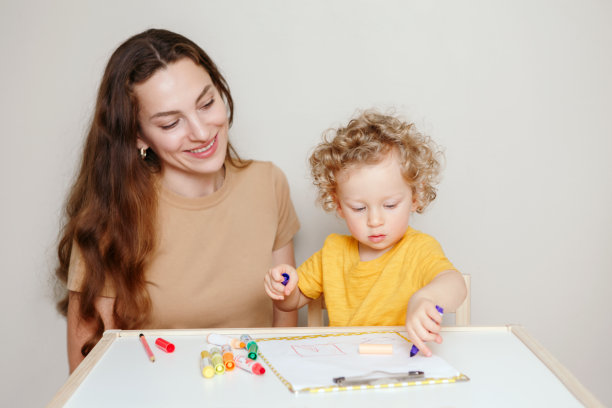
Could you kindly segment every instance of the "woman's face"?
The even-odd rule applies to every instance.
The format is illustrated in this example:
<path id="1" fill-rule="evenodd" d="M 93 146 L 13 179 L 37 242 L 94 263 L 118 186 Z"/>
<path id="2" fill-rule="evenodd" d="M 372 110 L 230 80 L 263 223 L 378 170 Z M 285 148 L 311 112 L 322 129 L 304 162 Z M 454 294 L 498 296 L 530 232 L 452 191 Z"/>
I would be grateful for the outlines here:
<path id="1" fill-rule="evenodd" d="M 145 82 L 135 85 L 134 89 L 139 105 L 138 119 L 140 126 L 140 131 L 137 144 L 138 148 L 151 148 L 161 160 L 163 181 L 166 187 L 178 194 L 189 197 L 203 196 L 214 192 L 223 181 L 223 165 L 225 160 L 228 142 L 228 118 L 225 103 L 205 69 L 188 58 L 183 58 L 158 71 Z"/>

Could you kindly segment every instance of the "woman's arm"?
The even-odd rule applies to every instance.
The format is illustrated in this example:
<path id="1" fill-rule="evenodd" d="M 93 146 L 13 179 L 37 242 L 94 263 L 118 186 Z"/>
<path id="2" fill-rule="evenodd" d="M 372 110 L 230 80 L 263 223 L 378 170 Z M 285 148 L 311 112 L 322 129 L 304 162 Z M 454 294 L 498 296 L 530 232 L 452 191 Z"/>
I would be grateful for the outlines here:
<path id="1" fill-rule="evenodd" d="M 80 293 L 71 291 L 69 293 L 69 301 L 67 315 L 67 342 L 68 352 L 69 372 L 72 373 L 84 358 L 80 351 L 82 347 L 95 333 L 96 328 L 94 321 L 86 321 L 81 318 L 79 311 Z M 111 329 L 115 328 L 113 313 L 115 298 L 103 297 L 97 297 L 94 306 L 100 315 L 104 324 L 104 329 Z"/>
<path id="2" fill-rule="evenodd" d="M 273 327 L 293 327 L 297 326 L 298 316 L 297 310 L 286 312 L 279 309 L 274 304 L 273 313 Z M 290 241 L 287 245 L 272 252 L 272 266 L 283 264 L 287 264 L 295 267 L 295 261 L 293 241 Z"/>

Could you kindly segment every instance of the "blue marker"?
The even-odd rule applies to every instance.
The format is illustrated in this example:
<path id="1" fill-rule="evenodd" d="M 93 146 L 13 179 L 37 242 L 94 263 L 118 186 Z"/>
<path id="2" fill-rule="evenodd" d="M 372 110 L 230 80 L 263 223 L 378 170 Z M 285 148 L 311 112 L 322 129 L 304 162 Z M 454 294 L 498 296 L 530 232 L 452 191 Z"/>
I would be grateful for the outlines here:
<path id="1" fill-rule="evenodd" d="M 289 274 L 285 273 L 282 273 L 283 278 L 284 276 L 284 281 L 283 279 L 282 284 L 286 286 L 290 278 Z"/>
<path id="2" fill-rule="evenodd" d="M 410 357 L 412 357 L 418 353 L 419 351 L 419 349 L 414 345 L 413 345 L 410 352 Z M 437 305 L 435 306 L 440 315 L 443 315 L 443 308 Z"/>

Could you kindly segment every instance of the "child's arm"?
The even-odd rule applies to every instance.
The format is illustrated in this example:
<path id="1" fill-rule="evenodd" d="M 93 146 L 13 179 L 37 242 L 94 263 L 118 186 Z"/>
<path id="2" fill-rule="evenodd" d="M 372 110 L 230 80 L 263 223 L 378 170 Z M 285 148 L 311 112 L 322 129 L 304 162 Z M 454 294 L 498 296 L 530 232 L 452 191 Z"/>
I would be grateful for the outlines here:
<path id="1" fill-rule="evenodd" d="M 440 273 L 428 284 L 415 293 L 409 300 L 406 317 L 406 329 L 409 338 L 422 354 L 428 357 L 432 354 L 424 342 L 433 341 L 439 344 L 443 341 L 439 333 L 442 317 L 435 307 L 437 305 L 450 312 L 455 311 L 463 302 L 467 294 L 467 290 L 464 279 L 458 271 L 452 270 L 447 270 Z"/>
<path id="2" fill-rule="evenodd" d="M 274 301 L 274 305 L 279 309 L 285 311 L 295 311 L 311 301 L 311 299 L 304 295 L 297 286 L 298 282 L 298 275 L 295 268 L 286 264 L 282 264 L 270 269 L 264 278 L 264 287 L 266 292 Z M 289 275 L 289 279 L 286 285 L 281 284 L 285 279 L 283 273 Z"/>
<path id="3" fill-rule="evenodd" d="M 273 307 L 273 327 L 293 327 L 297 326 L 298 318 L 297 310 L 288 312 L 280 309 L 275 305 Z M 287 264 L 295 268 L 295 262 L 293 241 L 291 241 L 283 247 L 272 252 L 272 265 Z"/>

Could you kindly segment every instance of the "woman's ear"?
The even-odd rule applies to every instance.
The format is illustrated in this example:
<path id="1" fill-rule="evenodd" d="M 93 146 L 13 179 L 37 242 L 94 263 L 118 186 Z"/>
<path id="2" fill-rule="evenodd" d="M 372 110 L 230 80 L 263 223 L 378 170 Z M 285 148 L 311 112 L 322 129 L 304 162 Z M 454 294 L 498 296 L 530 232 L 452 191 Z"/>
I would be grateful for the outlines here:
<path id="1" fill-rule="evenodd" d="M 137 138 L 137 148 L 138 150 L 145 149 L 145 150 L 149 148 L 150 147 L 139 135 Z"/>

